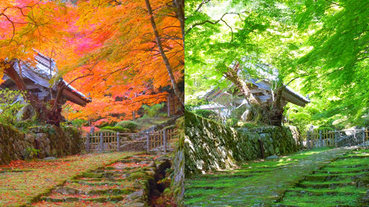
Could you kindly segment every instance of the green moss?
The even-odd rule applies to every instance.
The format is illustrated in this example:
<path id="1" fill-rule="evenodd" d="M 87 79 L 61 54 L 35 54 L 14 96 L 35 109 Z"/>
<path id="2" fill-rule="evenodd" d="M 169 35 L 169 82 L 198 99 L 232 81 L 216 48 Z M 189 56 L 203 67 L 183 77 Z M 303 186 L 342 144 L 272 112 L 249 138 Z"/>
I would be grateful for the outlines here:
<path id="1" fill-rule="evenodd" d="M 122 126 L 106 126 L 100 129 L 102 130 L 100 131 L 105 132 L 117 132 L 126 133 L 131 131 L 130 129 L 122 127 Z"/>
<path id="2" fill-rule="evenodd" d="M 82 173 L 80 177 L 93 178 L 102 178 L 104 175 L 101 173 L 87 172 L 83 172 L 85 173 Z"/>
<path id="3" fill-rule="evenodd" d="M 343 204 L 349 205 L 352 206 L 356 206 L 357 202 L 357 201 L 360 197 L 361 196 L 356 194 L 352 195 L 343 194 L 339 195 L 326 195 L 316 196 L 310 195 L 306 193 L 305 195 L 300 195 L 293 192 L 288 192 L 285 194 L 285 198 L 280 204 L 286 205 L 290 205 L 303 207 L 320 206 L 344 206 Z"/>
<path id="4" fill-rule="evenodd" d="M 130 175 L 127 179 L 130 180 L 140 179 L 145 180 L 143 179 L 148 179 L 149 177 L 146 173 L 139 171 L 137 172 L 135 172 Z"/>
<path id="5" fill-rule="evenodd" d="M 131 132 L 135 132 L 137 130 L 138 126 L 137 122 L 133 121 L 120 121 L 122 122 L 118 122 L 115 126 L 115 127 L 119 127 L 127 129 L 131 130 L 129 131 Z"/>
<path id="6" fill-rule="evenodd" d="M 297 151 L 297 145 L 289 129 L 285 127 L 261 127 L 246 131 L 242 129 L 237 130 L 233 128 L 225 126 L 221 123 L 198 116 L 186 110 L 185 115 L 185 128 L 186 132 L 184 149 L 185 157 L 186 176 L 199 173 L 202 171 L 211 171 L 223 169 L 230 169 L 236 167 L 238 163 L 249 160 L 253 160 L 261 157 L 261 151 L 258 140 L 261 140 L 263 144 L 265 157 L 275 154 L 286 154 Z"/>
<path id="7" fill-rule="evenodd" d="M 190 206 L 215 206 L 225 204 L 231 206 L 243 206 L 257 204 L 262 204 L 269 207 L 274 201 L 281 199 L 278 204 L 298 206 L 331 206 L 344 205 L 357 206 L 358 199 L 366 193 L 367 189 L 356 187 L 356 182 L 366 182 L 364 176 L 367 172 L 346 173 L 344 169 L 339 175 L 324 172 L 331 169 L 340 169 L 345 167 L 343 164 L 336 167 L 337 163 L 345 163 L 350 169 L 350 165 L 346 158 L 340 158 L 336 160 L 329 153 L 340 155 L 344 150 L 325 148 L 320 148 L 308 151 L 304 151 L 287 156 L 280 157 L 278 160 L 264 161 L 250 161 L 243 163 L 241 169 L 202 175 L 193 176 L 187 179 L 184 204 Z M 309 180 L 309 177 L 319 177 L 321 180 Z M 363 164 L 355 169 L 365 169 Z M 322 160 L 323 156 L 328 156 L 326 161 Z M 369 164 L 366 160 L 366 170 L 369 168 Z M 320 169 L 319 165 L 327 165 Z M 345 157 L 353 155 L 348 153 Z M 361 158 L 357 158 L 357 160 L 365 160 Z M 307 168 L 303 165 L 311 165 Z M 334 161 L 328 164 L 330 160 Z M 356 159 L 348 158 L 352 160 Z"/>

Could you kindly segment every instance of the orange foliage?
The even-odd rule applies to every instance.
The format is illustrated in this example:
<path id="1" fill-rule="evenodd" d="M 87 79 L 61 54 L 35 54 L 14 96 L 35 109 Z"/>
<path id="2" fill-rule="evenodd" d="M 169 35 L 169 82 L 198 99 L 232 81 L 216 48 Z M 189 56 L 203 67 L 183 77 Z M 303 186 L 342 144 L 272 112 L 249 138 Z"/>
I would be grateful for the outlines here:
<path id="1" fill-rule="evenodd" d="M 114 119 L 110 114 L 126 114 L 125 119 L 130 119 L 133 111 L 137 111 L 143 104 L 152 105 L 166 100 L 166 93 L 162 93 L 162 88 L 170 85 L 170 79 L 157 47 L 144 0 L 127 0 L 123 1 L 99 0 L 80 0 L 77 5 L 36 0 L 9 0 L 0 2 L 0 11 L 7 7 L 6 16 L 0 16 L 0 61 L 8 59 L 17 58 L 24 60 L 31 59 L 34 53 L 31 49 L 35 49 L 55 59 L 61 75 L 76 88 L 85 94 L 89 94 L 93 101 L 84 108 L 77 106 L 72 106 L 72 110 L 64 112 L 68 119 L 80 118 L 85 119 L 96 119 L 102 117 Z M 181 33 L 180 23 L 175 16 L 175 10 L 172 6 L 172 0 L 151 0 L 155 18 L 165 51 L 172 67 L 177 82 L 181 81 L 183 77 L 184 48 Z M 8 15 L 15 24 L 8 20 Z M 124 101 L 114 101 L 122 98 Z M 13 34 L 13 24 L 15 29 Z M 0 67 L 0 77 L 2 72 Z"/>

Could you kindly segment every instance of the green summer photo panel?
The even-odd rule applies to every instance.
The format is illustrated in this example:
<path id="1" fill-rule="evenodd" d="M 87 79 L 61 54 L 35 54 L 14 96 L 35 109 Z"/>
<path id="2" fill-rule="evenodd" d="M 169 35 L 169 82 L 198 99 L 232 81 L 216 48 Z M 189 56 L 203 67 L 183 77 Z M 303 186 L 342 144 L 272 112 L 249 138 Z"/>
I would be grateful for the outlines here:
<path id="1" fill-rule="evenodd" d="M 36 206 L 41 207 L 117 207 L 180 206 L 184 193 L 184 156 L 183 152 L 184 126 L 184 0 L 0 0 L 0 207 Z"/>
<path id="2" fill-rule="evenodd" d="M 369 74 L 367 68 L 369 64 L 369 35 L 368 31 L 369 11 L 369 2 L 364 0 L 318 0 L 312 1 L 282 0 L 185 0 L 185 135 L 183 144 L 185 183 L 185 189 L 181 205 L 188 206 L 315 206 L 369 206 L 369 148 L 369 109 L 368 104 Z"/>

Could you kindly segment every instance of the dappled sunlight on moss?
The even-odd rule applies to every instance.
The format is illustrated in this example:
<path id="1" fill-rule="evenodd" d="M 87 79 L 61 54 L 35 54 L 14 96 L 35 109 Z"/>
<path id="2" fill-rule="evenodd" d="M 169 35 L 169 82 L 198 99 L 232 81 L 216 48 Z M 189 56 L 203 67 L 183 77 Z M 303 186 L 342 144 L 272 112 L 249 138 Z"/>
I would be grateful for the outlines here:
<path id="1" fill-rule="evenodd" d="M 186 180 L 185 204 L 189 206 L 251 206 L 254 204 L 262 204 L 267 206 L 271 205 L 283 196 L 295 195 L 297 192 L 288 191 L 289 187 L 300 184 L 298 182 L 306 176 L 313 176 L 318 174 L 313 172 L 340 156 L 341 156 L 350 149 L 341 149 L 322 148 L 309 151 L 304 151 L 281 157 L 275 160 L 259 160 L 244 162 L 240 169 L 230 170 L 203 175 L 198 175 Z M 306 185 L 315 185 L 315 183 L 322 183 L 322 187 L 332 185 L 338 185 L 346 186 L 336 192 L 343 195 L 348 194 L 349 198 L 354 200 L 359 198 L 348 193 L 353 193 L 363 194 L 366 190 L 355 188 L 344 174 L 343 181 L 330 180 L 326 181 L 322 180 L 311 180 L 307 181 Z M 321 190 L 313 188 L 310 196 L 322 195 L 332 193 L 332 190 Z M 298 199 L 294 198 L 287 198 L 288 204 L 295 205 Z M 301 191 L 302 187 L 295 187 L 295 191 Z M 359 172 L 354 175 L 360 175 Z M 332 176 L 332 174 L 323 174 L 328 175 Z M 335 196 L 339 199 L 342 198 Z"/>
<path id="2" fill-rule="evenodd" d="M 343 156 L 316 171 L 297 184 L 297 185 L 288 189 L 280 203 L 284 205 L 305 206 L 365 206 L 361 198 L 365 196 L 367 192 L 369 183 L 369 161 L 367 160 L 369 149 L 361 149 L 359 150 L 354 150 L 347 153 Z"/>

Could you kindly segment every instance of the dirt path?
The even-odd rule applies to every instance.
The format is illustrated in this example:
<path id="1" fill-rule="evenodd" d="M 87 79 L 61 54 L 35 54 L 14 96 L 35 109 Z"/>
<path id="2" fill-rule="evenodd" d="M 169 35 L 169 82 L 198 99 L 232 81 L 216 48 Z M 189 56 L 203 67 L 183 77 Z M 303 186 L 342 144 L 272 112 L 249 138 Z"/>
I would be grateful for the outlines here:
<path id="1" fill-rule="evenodd" d="M 329 149 L 328 148 L 302 152 L 276 160 L 257 162 L 251 162 L 244 165 L 241 169 L 232 171 L 200 176 L 188 180 L 186 185 L 185 200 L 185 204 L 189 206 L 267 206 L 278 205 L 277 202 L 280 202 L 280 206 L 289 205 L 293 206 L 314 206 L 311 202 L 307 202 L 309 195 L 315 193 L 304 193 L 310 189 L 301 189 L 301 187 L 293 187 L 300 183 L 303 185 L 301 181 L 305 178 L 317 176 L 321 169 L 326 174 L 321 177 L 327 176 L 326 167 L 329 169 L 330 163 L 340 157 L 354 149 L 343 148 Z M 363 158 L 359 167 L 365 169 L 369 169 L 369 161 Z M 360 193 L 352 198 L 358 200 L 358 197 L 363 196 L 363 189 L 354 192 Z M 296 203 L 300 198 L 305 199 L 298 205 Z M 349 168 L 350 163 L 342 164 Z M 352 157 L 347 159 L 353 159 L 347 162 L 355 161 Z M 322 204 L 317 206 L 327 206 Z M 333 163 L 339 162 L 340 159 Z"/>

